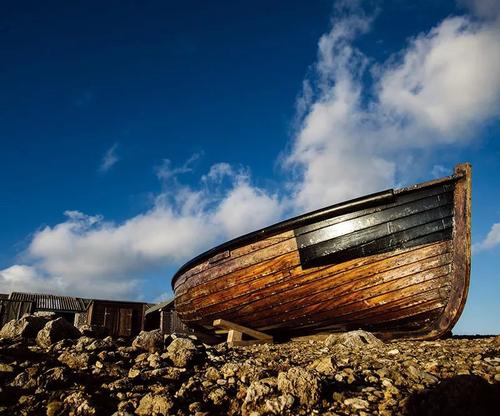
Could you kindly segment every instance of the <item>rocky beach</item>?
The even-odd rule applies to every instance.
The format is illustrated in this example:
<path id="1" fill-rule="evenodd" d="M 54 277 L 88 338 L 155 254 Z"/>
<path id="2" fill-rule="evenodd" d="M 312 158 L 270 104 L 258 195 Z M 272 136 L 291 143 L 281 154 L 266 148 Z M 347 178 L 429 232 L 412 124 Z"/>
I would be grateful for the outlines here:
<path id="1" fill-rule="evenodd" d="M 113 339 L 91 327 L 76 328 L 61 318 L 31 315 L 6 324 L 0 332 L 0 415 L 7 415 L 227 415 L 441 415 L 495 415 L 500 407 L 500 337 L 454 337 L 433 341 L 403 341 L 383 342 L 370 333 L 359 331 L 331 335 L 324 339 L 235 347 L 224 344 L 209 346 L 194 337 L 176 334 L 165 336 L 158 331 L 144 332 L 134 339 Z"/>

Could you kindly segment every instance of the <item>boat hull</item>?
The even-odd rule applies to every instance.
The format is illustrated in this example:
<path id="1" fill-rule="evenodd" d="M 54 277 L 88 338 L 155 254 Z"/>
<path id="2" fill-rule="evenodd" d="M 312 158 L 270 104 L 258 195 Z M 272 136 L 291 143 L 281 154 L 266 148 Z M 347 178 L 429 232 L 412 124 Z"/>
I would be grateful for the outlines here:
<path id="1" fill-rule="evenodd" d="M 375 332 L 386 338 L 436 338 L 450 331 L 463 309 L 468 290 L 470 266 L 470 165 L 458 165 L 454 176 L 396 191 L 388 191 L 315 212 L 248 235 L 222 245 L 198 257 L 179 270 L 173 281 L 176 311 L 187 325 L 210 328 L 214 319 L 224 319 L 259 330 L 275 334 L 299 335 L 312 333 L 342 331 L 361 328 Z"/>

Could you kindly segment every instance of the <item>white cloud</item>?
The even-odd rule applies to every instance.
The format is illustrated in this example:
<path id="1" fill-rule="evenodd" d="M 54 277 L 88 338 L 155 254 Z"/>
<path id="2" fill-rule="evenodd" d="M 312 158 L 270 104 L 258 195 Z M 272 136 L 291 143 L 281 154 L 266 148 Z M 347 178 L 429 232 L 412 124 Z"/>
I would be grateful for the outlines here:
<path id="1" fill-rule="evenodd" d="M 291 183 L 295 193 L 295 208 L 301 212 L 413 180 L 426 169 L 428 173 L 440 156 L 433 153 L 440 146 L 463 146 L 475 138 L 485 122 L 500 116 L 500 26 L 498 20 L 473 22 L 467 17 L 449 17 L 428 32 L 419 35 L 410 41 L 406 49 L 392 56 L 385 63 L 377 64 L 354 47 L 354 40 L 369 29 L 371 19 L 361 13 L 351 15 L 340 15 L 332 21 L 332 29 L 321 38 L 318 45 L 318 57 L 313 76 L 304 83 L 304 92 L 297 102 L 300 121 L 291 151 L 285 159 L 285 166 L 295 166 L 299 179 Z M 371 75 L 371 83 L 364 79 Z"/>
<path id="2" fill-rule="evenodd" d="M 478 252 L 492 249 L 500 245 L 500 223 L 496 223 L 492 225 L 492 226 L 485 239 L 481 242 L 473 245 L 473 252 L 477 253 Z"/>
<path id="3" fill-rule="evenodd" d="M 28 290 L 32 292 L 45 292 L 48 288 L 52 289 L 54 281 L 41 275 L 37 269 L 33 267 L 24 265 L 15 265 L 0 271 L 0 285 L 2 293 L 7 293 L 18 290 Z"/>
<path id="4" fill-rule="evenodd" d="M 115 298 L 135 298 L 140 296 L 140 278 L 145 273 L 153 271 L 160 273 L 169 265 L 178 264 L 218 242 L 269 224 L 281 216 L 281 206 L 277 198 L 252 185 L 248 174 L 221 165 L 210 170 L 208 175 L 224 171 L 231 181 L 230 187 L 220 194 L 214 194 L 206 183 L 198 189 L 192 189 L 177 182 L 177 175 L 189 171 L 191 160 L 179 168 L 171 168 L 169 161 L 162 164 L 160 177 L 164 182 L 164 191 L 157 196 L 150 210 L 118 224 L 107 222 L 100 216 L 90 216 L 77 211 L 65 211 L 66 220 L 53 226 L 48 226 L 35 233 L 26 253 L 31 265 L 16 265 L 0 271 L 0 291 L 24 290 L 74 294 L 81 296 Z"/>
<path id="5" fill-rule="evenodd" d="M 491 117 L 498 116 L 500 109 L 500 30 L 499 24 L 476 24 L 466 17 L 453 17 L 447 19 L 428 33 L 419 36 L 410 43 L 402 61 L 384 68 L 380 81 L 379 97 L 382 108 L 397 120 L 407 120 L 411 128 L 405 127 L 405 140 L 411 140 L 413 135 L 418 135 L 420 146 L 428 146 L 438 142 L 451 143 L 472 138 L 476 127 Z M 425 132 L 429 132 L 429 140 L 422 140 Z"/>
<path id="6" fill-rule="evenodd" d="M 215 223 L 222 228 L 224 235 L 230 238 L 255 230 L 275 222 L 280 218 L 283 212 L 283 207 L 280 201 L 276 195 L 270 195 L 261 189 L 251 186 L 247 180 L 241 180 L 227 195 L 217 208 L 213 218 Z"/>
<path id="7" fill-rule="evenodd" d="M 118 156 L 116 150 L 117 152 L 118 143 L 114 143 L 105 153 L 102 159 L 99 167 L 99 171 L 103 173 L 104 173 L 110 170 L 120 159 Z"/>
<path id="8" fill-rule="evenodd" d="M 223 162 L 212 165 L 209 171 L 206 175 L 202 176 L 202 182 L 213 182 L 217 183 L 221 182 L 224 177 L 230 177 L 234 175 L 234 169 L 229 163 Z"/>

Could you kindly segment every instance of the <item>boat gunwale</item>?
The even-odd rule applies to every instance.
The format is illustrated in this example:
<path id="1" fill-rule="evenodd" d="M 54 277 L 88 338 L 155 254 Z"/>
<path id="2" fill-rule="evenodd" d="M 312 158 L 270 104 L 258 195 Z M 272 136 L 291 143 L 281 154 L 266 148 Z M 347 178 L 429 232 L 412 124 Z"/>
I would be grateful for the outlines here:
<path id="1" fill-rule="evenodd" d="M 335 204 L 282 221 L 261 229 L 248 233 L 225 242 L 214 247 L 204 252 L 193 258 L 181 266 L 172 278 L 171 285 L 175 294 L 175 284 L 178 278 L 186 271 L 192 267 L 208 259 L 221 252 L 252 243 L 268 237 L 319 221 L 329 217 L 346 214 L 384 202 L 392 200 L 398 195 L 414 192 L 419 190 L 441 184 L 454 182 L 464 177 L 464 173 L 454 173 L 453 175 L 397 189 L 389 189 Z"/>

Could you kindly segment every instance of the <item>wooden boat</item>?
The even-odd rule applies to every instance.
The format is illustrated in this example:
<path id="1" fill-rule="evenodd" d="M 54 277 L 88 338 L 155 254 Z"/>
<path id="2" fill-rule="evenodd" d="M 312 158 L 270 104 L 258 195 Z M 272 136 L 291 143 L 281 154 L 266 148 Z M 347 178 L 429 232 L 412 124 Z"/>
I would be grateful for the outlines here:
<path id="1" fill-rule="evenodd" d="M 434 339 L 449 332 L 461 315 L 468 292 L 470 268 L 470 226 L 471 168 L 469 164 L 456 165 L 452 176 L 396 190 L 388 190 L 328 207 L 282 222 L 224 243 L 198 256 L 181 267 L 172 280 L 175 297 L 175 308 L 182 321 L 191 326 L 210 329 L 214 319 L 222 319 L 272 334 L 303 335 L 313 333 L 365 329 L 376 333 L 383 338 Z"/>

